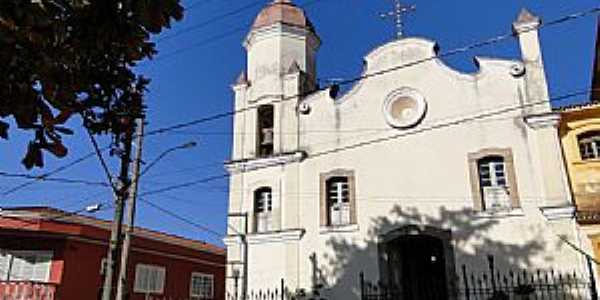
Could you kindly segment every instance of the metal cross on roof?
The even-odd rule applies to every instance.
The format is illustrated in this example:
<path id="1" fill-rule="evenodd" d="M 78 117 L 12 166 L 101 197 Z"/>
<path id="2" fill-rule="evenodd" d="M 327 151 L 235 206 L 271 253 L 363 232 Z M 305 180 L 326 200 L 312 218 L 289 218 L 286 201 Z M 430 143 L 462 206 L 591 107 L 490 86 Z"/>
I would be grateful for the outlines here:
<path id="1" fill-rule="evenodd" d="M 395 5 L 394 10 L 389 12 L 380 14 L 381 18 L 394 18 L 397 32 L 397 39 L 402 38 L 403 34 L 404 27 L 403 20 L 403 15 L 416 10 L 416 5 L 403 5 L 401 0 L 395 0 Z"/>

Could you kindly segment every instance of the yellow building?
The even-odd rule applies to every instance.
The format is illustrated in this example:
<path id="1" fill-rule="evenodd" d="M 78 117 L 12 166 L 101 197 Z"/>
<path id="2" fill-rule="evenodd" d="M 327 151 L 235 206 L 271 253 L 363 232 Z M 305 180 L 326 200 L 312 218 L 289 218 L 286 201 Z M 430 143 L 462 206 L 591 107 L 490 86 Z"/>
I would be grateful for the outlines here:
<path id="1" fill-rule="evenodd" d="M 559 131 L 572 190 L 577 210 L 577 221 L 580 225 L 581 231 L 590 243 L 595 253 L 596 258 L 600 258 L 600 102 L 590 102 L 590 103 L 561 109 L 562 116 Z"/>

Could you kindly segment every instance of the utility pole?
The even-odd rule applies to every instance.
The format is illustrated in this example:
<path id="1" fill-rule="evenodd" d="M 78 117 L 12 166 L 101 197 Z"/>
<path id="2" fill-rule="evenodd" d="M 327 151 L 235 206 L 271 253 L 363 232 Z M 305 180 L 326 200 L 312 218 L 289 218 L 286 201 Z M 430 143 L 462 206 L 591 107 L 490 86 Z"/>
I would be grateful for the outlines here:
<path id="1" fill-rule="evenodd" d="M 131 250 L 131 240 L 134 229 L 134 223 L 139 179 L 142 154 L 144 127 L 145 123 L 143 118 L 136 119 L 135 153 L 135 157 L 133 161 L 131 185 L 130 184 L 127 202 L 126 229 L 125 228 L 120 264 L 120 268 L 117 281 L 117 289 L 116 300 L 122 300 L 126 298 L 128 283 L 127 281 L 128 257 Z"/>
<path id="2" fill-rule="evenodd" d="M 118 187 L 115 194 L 115 208 L 113 220 L 111 226 L 111 233 L 106 261 L 106 268 L 102 296 L 102 300 L 111 300 L 116 263 L 115 262 L 120 250 L 122 229 L 124 204 L 126 199 L 130 183 L 129 176 L 129 166 L 131 162 L 131 155 L 133 134 L 132 117 L 131 115 L 121 117 L 122 124 L 126 127 L 124 135 L 121 142 L 123 145 L 123 150 L 121 154 L 121 160 Z"/>

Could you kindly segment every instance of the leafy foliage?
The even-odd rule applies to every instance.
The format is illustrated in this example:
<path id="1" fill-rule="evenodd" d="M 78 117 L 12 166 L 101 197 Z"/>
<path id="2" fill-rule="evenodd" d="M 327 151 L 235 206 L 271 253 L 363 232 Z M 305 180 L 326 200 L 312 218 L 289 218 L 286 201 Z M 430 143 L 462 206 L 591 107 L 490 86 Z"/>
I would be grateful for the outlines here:
<path id="1" fill-rule="evenodd" d="M 10 130 L 7 120 L 12 117 L 19 128 L 34 133 L 22 163 L 28 168 L 43 166 L 42 150 L 47 151 L 58 157 L 67 156 L 67 150 L 62 141 L 62 136 L 74 133 L 63 126 L 73 115 L 83 116 L 83 125 L 94 134 L 112 133 L 118 136 L 131 122 L 131 118 L 139 116 L 143 111 L 142 97 L 149 80 L 135 74 L 132 69 L 141 60 L 153 57 L 156 53 L 155 44 L 150 41 L 150 36 L 170 27 L 172 21 L 182 19 L 183 9 L 178 0 L 1 0 L 0 5 L 0 96 L 0 139 L 8 139 Z"/>

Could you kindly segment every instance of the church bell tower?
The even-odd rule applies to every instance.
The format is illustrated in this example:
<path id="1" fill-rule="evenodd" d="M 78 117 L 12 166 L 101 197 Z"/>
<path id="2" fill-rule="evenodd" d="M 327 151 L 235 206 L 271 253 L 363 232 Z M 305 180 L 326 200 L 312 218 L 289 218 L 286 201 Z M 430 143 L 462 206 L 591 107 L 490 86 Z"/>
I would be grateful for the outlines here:
<path id="1" fill-rule="evenodd" d="M 321 43 L 313 26 L 302 9 L 298 7 L 290 0 L 273 0 L 257 16 L 243 44 L 247 54 L 247 66 L 234 85 L 236 111 L 244 111 L 235 115 L 235 131 L 244 133 L 243 139 L 236 133 L 232 160 L 262 158 L 297 150 L 296 138 L 287 140 L 283 133 L 293 132 L 297 130 L 297 109 L 298 99 L 316 88 L 316 54 Z"/>
<path id="2" fill-rule="evenodd" d="M 304 11 L 289 0 L 273 0 L 257 16 L 243 44 L 247 54 L 247 64 L 232 87 L 235 94 L 235 111 L 233 123 L 233 147 L 231 160 L 224 164 L 230 175 L 228 235 L 224 240 L 228 253 L 228 277 L 241 279 L 239 290 L 232 281 L 228 283 L 228 291 L 245 291 L 249 285 L 255 287 L 276 282 L 281 278 L 289 278 L 288 284 L 295 287 L 298 283 L 299 257 L 287 259 L 298 255 L 298 246 L 290 240 L 298 241 L 304 232 L 299 229 L 299 220 L 296 213 L 300 207 L 298 177 L 300 163 L 305 156 L 299 144 L 299 122 L 300 116 L 299 103 L 307 95 L 317 89 L 316 74 L 316 54 L 321 42 Z M 278 260 L 279 268 L 262 271 L 263 266 L 258 262 L 273 261 Z M 286 241 L 282 243 L 271 244 L 277 240 Z M 265 242 L 264 236 L 273 238 Z"/>

